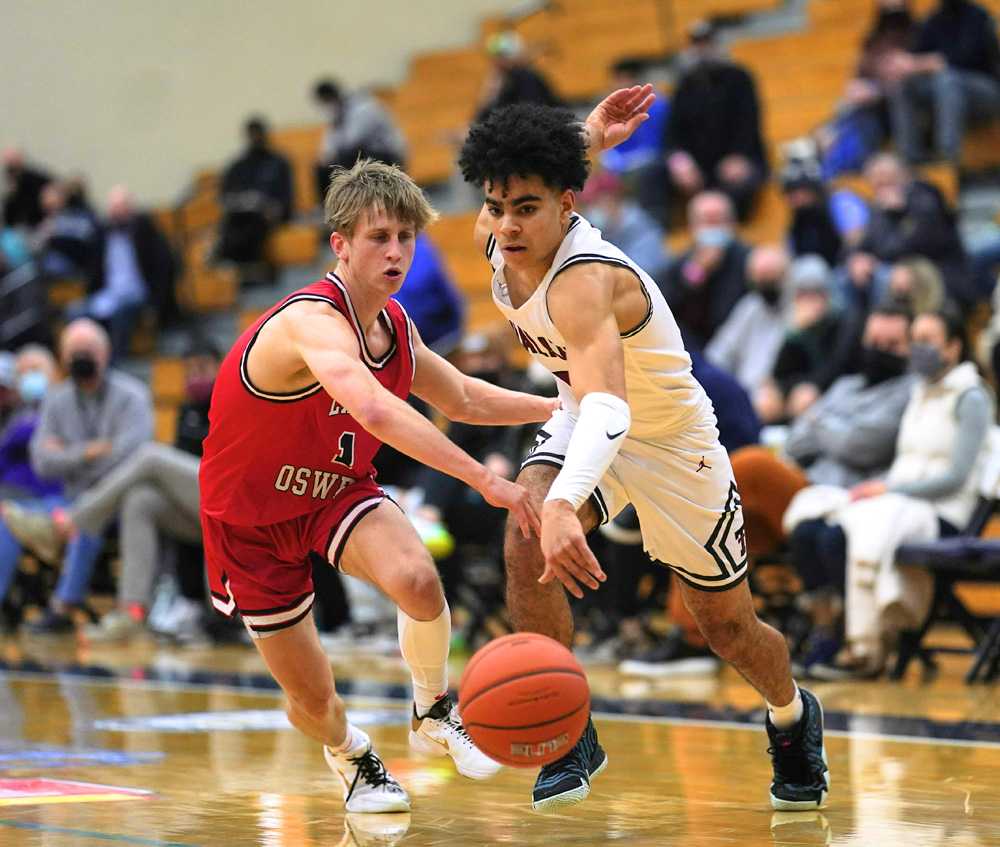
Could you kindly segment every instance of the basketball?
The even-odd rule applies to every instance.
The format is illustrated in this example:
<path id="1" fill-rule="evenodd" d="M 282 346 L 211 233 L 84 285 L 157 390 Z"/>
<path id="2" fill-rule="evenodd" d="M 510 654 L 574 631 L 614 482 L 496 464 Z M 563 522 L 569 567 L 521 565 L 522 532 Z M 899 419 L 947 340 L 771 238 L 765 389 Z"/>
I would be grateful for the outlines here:
<path id="1" fill-rule="evenodd" d="M 576 744 L 585 729 L 589 715 L 590 694 L 583 668 L 569 650 L 553 639 L 536 633 L 516 633 L 491 641 L 471 658 L 462 676 L 459 691 L 459 709 L 465 728 L 477 746 L 497 762 L 516 767 L 537 767 L 561 758 Z"/>

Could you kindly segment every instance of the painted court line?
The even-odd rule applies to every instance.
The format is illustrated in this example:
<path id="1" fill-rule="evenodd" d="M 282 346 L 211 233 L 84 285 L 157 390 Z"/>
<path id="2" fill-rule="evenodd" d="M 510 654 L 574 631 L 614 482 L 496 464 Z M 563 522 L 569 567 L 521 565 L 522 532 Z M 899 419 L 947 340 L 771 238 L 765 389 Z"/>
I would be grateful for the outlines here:
<path id="1" fill-rule="evenodd" d="M 8 827 L 16 829 L 35 831 L 61 835 L 74 836 L 119 843 L 142 845 L 146 847 L 198 847 L 198 845 L 179 842 L 170 842 L 133 836 L 98 832 L 89 830 L 67 828 L 38 823 L 5 819 L 0 819 L 0 827 Z"/>

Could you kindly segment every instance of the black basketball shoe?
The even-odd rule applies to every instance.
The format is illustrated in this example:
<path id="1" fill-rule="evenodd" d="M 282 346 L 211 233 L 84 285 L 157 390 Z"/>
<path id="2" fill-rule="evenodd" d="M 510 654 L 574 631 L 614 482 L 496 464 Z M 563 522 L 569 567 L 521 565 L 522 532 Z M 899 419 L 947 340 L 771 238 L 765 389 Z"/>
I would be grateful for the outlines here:
<path id="1" fill-rule="evenodd" d="M 532 808 L 537 811 L 547 811 L 557 807 L 576 804 L 586 799 L 590 792 L 590 781 L 604 770 L 608 762 L 607 754 L 599 743 L 592 719 L 588 719 L 587 725 L 579 741 L 564 757 L 543 767 L 540 772 L 533 789 Z"/>
<path id="2" fill-rule="evenodd" d="M 823 737 L 823 712 L 820 702 L 810 691 L 799 688 L 804 709 L 800 721 L 790 729 L 780 730 L 773 725 L 768 714 L 766 721 L 766 728 L 771 746 L 767 749 L 772 758 L 773 776 L 770 791 L 772 808 L 781 811 L 813 810 L 823 807 L 829 790 L 830 777 Z"/>

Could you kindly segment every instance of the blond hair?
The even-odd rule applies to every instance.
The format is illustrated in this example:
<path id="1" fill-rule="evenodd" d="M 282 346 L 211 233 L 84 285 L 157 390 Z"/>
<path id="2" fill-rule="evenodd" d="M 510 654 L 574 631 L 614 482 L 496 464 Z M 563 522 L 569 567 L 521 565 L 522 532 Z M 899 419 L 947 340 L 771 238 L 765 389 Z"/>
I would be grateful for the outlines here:
<path id="1" fill-rule="evenodd" d="M 437 219 L 438 215 L 412 178 L 396 166 L 369 159 L 359 159 L 351 169 L 334 168 L 324 203 L 325 221 L 332 229 L 348 236 L 352 235 L 365 212 L 383 212 L 399 221 L 412 224 L 419 231 Z"/>

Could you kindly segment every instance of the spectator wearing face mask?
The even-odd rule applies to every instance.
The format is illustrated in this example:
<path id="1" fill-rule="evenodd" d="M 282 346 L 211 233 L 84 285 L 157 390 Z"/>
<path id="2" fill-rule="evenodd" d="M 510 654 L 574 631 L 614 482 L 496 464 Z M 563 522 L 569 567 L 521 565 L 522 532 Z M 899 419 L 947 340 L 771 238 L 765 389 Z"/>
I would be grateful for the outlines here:
<path id="1" fill-rule="evenodd" d="M 109 368 L 110 342 L 102 326 L 88 319 L 79 319 L 67 325 L 60 338 L 60 361 L 71 378 L 53 387 L 46 394 L 40 409 L 40 420 L 28 446 L 32 467 L 41 478 L 62 481 L 66 501 L 73 501 L 131 457 L 140 446 L 152 438 L 153 426 L 152 402 L 147 387 L 133 377 Z M 89 584 L 91 573 L 102 546 L 102 539 L 79 532 L 66 547 L 61 574 L 47 613 L 28 628 L 41 633 L 72 631 L 71 609 L 83 603 Z M 10 526 L 3 521 L 5 544 L 0 545 L 0 581 L 10 578 L 22 550 L 10 534 Z"/>
<path id="2" fill-rule="evenodd" d="M 750 290 L 740 299 L 705 350 L 706 358 L 733 376 L 752 397 L 770 376 L 789 327 L 784 286 L 790 260 L 786 251 L 778 246 L 763 246 L 754 249 L 748 260 L 747 268 Z"/>
<path id="3" fill-rule="evenodd" d="M 117 607 L 84 632 L 89 641 L 104 642 L 121 640 L 143 631 L 161 561 L 161 537 L 191 545 L 201 545 L 198 475 L 203 440 L 207 432 L 211 394 L 221 358 L 218 350 L 207 341 L 195 342 L 184 357 L 187 398 L 178 413 L 175 447 L 154 442 L 146 443 L 68 506 L 41 513 L 7 505 L 3 513 L 8 527 L 18 540 L 46 561 L 58 560 L 65 545 L 79 536 L 98 540 L 112 520 L 118 520 L 123 567 L 119 582 Z M 199 555 L 196 562 L 178 562 L 178 575 L 183 585 L 193 584 L 194 597 L 189 601 L 200 610 L 203 597 L 202 563 Z"/>
<path id="4" fill-rule="evenodd" d="M 898 304 L 890 303 L 877 307 L 868 318 L 863 338 L 864 361 L 863 372 L 840 377 L 790 428 L 782 459 L 765 447 L 749 447 L 732 453 L 734 474 L 741 493 L 751 555 L 758 557 L 772 555 L 787 541 L 781 520 L 794 494 L 811 483 L 849 487 L 884 472 L 891 461 L 902 415 L 915 381 L 908 372 L 910 312 Z"/>
<path id="5" fill-rule="evenodd" d="M 735 230 L 735 218 L 731 201 L 722 192 L 708 191 L 695 196 L 690 202 L 688 216 L 693 245 L 674 262 L 667 275 L 664 287 L 664 294 L 687 339 L 698 346 L 705 346 L 713 337 L 747 289 L 746 268 L 750 248 L 737 237 Z"/>
<path id="6" fill-rule="evenodd" d="M 12 381 L 19 403 L 10 419 L 0 432 L 0 497 L 17 499 L 23 501 L 40 500 L 61 494 L 62 486 L 58 481 L 41 479 L 32 469 L 28 453 L 28 446 L 37 425 L 39 407 L 50 385 L 55 381 L 57 368 L 54 358 L 47 348 L 30 343 L 19 350 L 11 368 Z"/>

